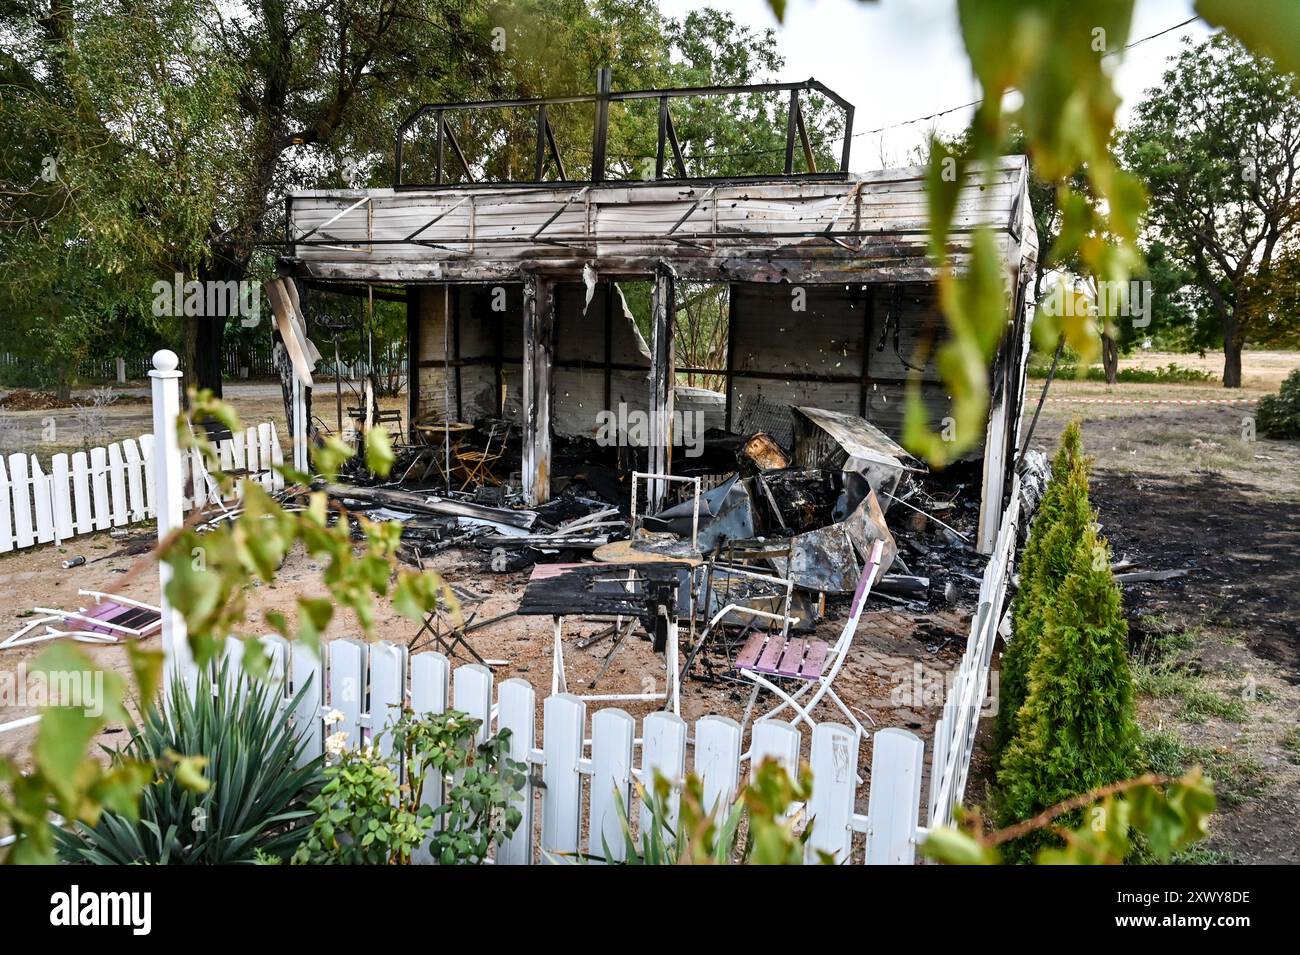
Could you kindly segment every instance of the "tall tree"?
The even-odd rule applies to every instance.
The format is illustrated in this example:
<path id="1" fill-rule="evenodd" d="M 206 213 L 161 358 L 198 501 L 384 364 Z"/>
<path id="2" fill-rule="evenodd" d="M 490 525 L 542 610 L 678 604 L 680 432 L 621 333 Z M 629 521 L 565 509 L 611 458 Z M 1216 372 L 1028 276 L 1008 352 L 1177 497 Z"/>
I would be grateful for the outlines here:
<path id="1" fill-rule="evenodd" d="M 95 323 L 124 311 L 163 326 L 181 343 L 191 382 L 220 391 L 225 315 L 154 316 L 151 286 L 176 274 L 219 282 L 267 276 L 274 263 L 268 244 L 282 236 L 282 196 L 292 189 L 391 183 L 396 125 L 422 102 L 590 93 L 596 68 L 611 65 L 620 88 L 747 81 L 780 68 L 773 35 L 739 28 L 728 14 L 694 10 L 681 22 L 663 18 L 653 0 L 238 0 L 6 0 L 13 13 L 0 39 L 0 181 L 11 198 L 0 226 L 0 251 L 21 267 L 22 281 L 0 293 L 0 306 L 27 311 L 34 338 L 56 326 L 66 331 L 63 355 L 76 341 L 93 348 Z M 755 142 L 775 106 L 746 102 L 685 106 L 676 117 L 694 174 L 732 170 L 744 145 Z M 534 138 L 529 111 L 520 110 L 498 128 L 462 113 L 457 134 L 480 175 L 506 179 L 532 164 Z M 610 174 L 636 175 L 653 156 L 658 116 L 629 109 L 611 115 Z M 551 113 L 573 179 L 590 157 L 590 116 L 577 107 Z M 825 140 L 834 132 L 813 103 L 812 127 Z M 58 175 L 47 181 L 39 177 L 47 158 L 55 159 Z M 826 163 L 831 146 L 819 139 L 816 152 Z M 757 151 L 778 152 L 764 139 Z"/>
<path id="2" fill-rule="evenodd" d="M 1259 287 L 1257 276 L 1270 274 L 1275 258 L 1300 240 L 1300 80 L 1278 70 L 1270 60 L 1250 53 L 1227 34 L 1218 34 L 1200 44 L 1190 44 L 1172 60 L 1159 88 L 1150 90 L 1121 141 L 1121 153 L 1127 165 L 1145 181 L 1151 198 L 1146 226 L 1149 239 L 1162 243 L 1166 255 L 1195 278 L 1215 319 L 1225 358 L 1223 381 L 1226 388 L 1241 386 L 1241 352 L 1247 343 L 1265 343 L 1297 321 L 1294 313 L 1280 322 L 1270 310 L 1249 305 L 1250 289 Z"/>

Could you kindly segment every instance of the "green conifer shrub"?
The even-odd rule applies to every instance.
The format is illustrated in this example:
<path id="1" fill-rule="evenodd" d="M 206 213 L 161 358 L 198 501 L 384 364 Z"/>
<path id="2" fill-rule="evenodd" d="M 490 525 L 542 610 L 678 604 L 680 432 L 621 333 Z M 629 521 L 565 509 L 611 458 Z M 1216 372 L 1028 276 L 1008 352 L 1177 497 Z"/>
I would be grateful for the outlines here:
<path id="1" fill-rule="evenodd" d="M 1035 515 L 1019 567 L 1019 588 L 1012 603 L 1012 637 L 1002 658 L 999 680 L 999 706 L 996 726 L 998 747 L 1005 748 L 1014 736 L 1016 716 L 1026 696 L 1029 669 L 1037 650 L 1043 605 L 1065 577 L 1073 554 L 1073 545 L 1081 538 L 1084 524 L 1092 521 L 1087 499 L 1086 460 L 1083 455 L 1080 424 L 1076 419 L 1065 428 L 1052 468 L 1052 475 Z M 1068 518 L 1068 528 L 1055 531 L 1064 516 Z M 1079 481 L 1082 485 L 1082 505 L 1079 501 Z"/>
<path id="2" fill-rule="evenodd" d="M 1133 681 L 1127 653 L 1127 624 L 1122 611 L 1120 590 L 1111 570 L 1109 549 L 1090 524 L 1075 548 L 1072 569 L 1044 615 L 1039 649 L 1029 671 L 1028 695 L 1019 716 L 1017 732 L 1005 752 L 999 774 L 999 816 L 1006 824 L 1026 819 L 1067 798 L 1132 776 L 1141 766 L 1138 728 L 1135 719 Z M 1036 846 L 1022 846 L 1026 854 Z"/>

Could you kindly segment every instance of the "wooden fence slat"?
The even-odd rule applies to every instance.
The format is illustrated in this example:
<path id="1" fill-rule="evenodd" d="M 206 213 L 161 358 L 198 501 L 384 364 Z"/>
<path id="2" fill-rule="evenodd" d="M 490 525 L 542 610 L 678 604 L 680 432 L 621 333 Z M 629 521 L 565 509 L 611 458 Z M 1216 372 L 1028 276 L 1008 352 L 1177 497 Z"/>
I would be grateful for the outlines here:
<path id="1" fill-rule="evenodd" d="M 509 757 L 528 766 L 535 737 L 536 694 L 533 687 L 523 679 L 513 678 L 502 682 L 498 689 L 498 732 L 510 731 Z M 534 800 L 530 769 L 527 773 L 530 780 L 521 794 L 520 810 L 522 818 L 514 834 L 499 847 L 496 854 L 496 864 L 513 865 L 528 865 L 532 860 L 534 817 Z"/>
<path id="2" fill-rule="evenodd" d="M 292 691 L 295 696 L 302 691 L 293 715 L 295 730 L 303 739 L 303 748 L 300 758 L 300 764 L 304 764 L 320 756 L 323 751 L 323 729 L 321 714 L 324 697 L 324 673 L 323 660 L 315 649 L 296 641 L 292 646 L 290 655 Z"/>
<path id="3" fill-rule="evenodd" d="M 157 516 L 156 484 L 153 465 L 154 436 L 150 434 L 145 434 L 140 437 L 139 442 L 146 485 L 146 517 L 151 519 Z"/>
<path id="4" fill-rule="evenodd" d="M 68 455 L 64 453 L 54 454 L 52 461 L 52 501 L 54 516 L 55 538 L 58 542 L 74 537 L 73 506 L 73 497 Z"/>
<path id="5" fill-rule="evenodd" d="M 37 457 L 32 455 L 30 461 L 36 524 L 36 538 L 39 543 L 53 542 L 55 535 L 51 494 L 51 479 L 44 472 Z"/>
<path id="6" fill-rule="evenodd" d="M 634 719 L 622 709 L 606 708 L 596 712 L 592 720 L 592 770 L 588 835 L 588 852 L 591 856 L 614 862 L 626 859 L 626 849 L 619 807 L 630 818 L 633 747 L 636 725 Z"/>
<path id="7" fill-rule="evenodd" d="M 443 713 L 447 708 L 449 698 L 450 662 L 444 655 L 434 652 L 425 652 L 410 657 L 411 681 L 411 704 L 415 714 Z M 436 810 L 442 803 L 444 786 L 441 776 L 435 773 L 424 782 L 422 804 Z M 431 839 L 412 854 L 413 861 L 420 865 L 433 862 L 429 847 Z"/>
<path id="8" fill-rule="evenodd" d="M 685 770 L 687 726 L 680 716 L 670 712 L 656 711 L 643 719 L 641 781 L 647 792 L 653 789 L 656 772 L 671 781 L 673 785 L 667 812 L 668 825 L 675 830 L 680 806 L 680 788 L 684 782 Z M 640 827 L 643 832 L 651 823 L 650 813 L 643 803 L 640 812 Z"/>
<path id="9" fill-rule="evenodd" d="M 915 861 L 916 831 L 919 821 L 921 782 L 924 744 L 916 735 L 898 728 L 887 728 L 874 733 L 868 811 L 869 822 L 866 851 L 866 864 L 911 864 Z"/>
<path id="10" fill-rule="evenodd" d="M 271 423 L 263 422 L 257 427 L 259 451 L 259 473 L 258 478 L 263 487 L 270 492 L 273 488 L 271 465 L 272 459 L 272 438 Z"/>
<path id="11" fill-rule="evenodd" d="M 231 453 L 231 470 L 236 471 L 245 471 L 247 467 L 246 447 L 246 439 L 245 432 L 234 432 L 227 443 Z M 236 496 L 242 499 L 243 493 L 243 476 L 236 481 Z"/>
<path id="12" fill-rule="evenodd" d="M 217 454 L 219 467 L 222 472 L 228 474 L 234 469 L 233 440 L 233 434 L 232 437 L 221 441 L 217 445 Z"/>
<path id="13" fill-rule="evenodd" d="M 579 766 L 582 755 L 586 710 L 584 701 L 570 694 L 552 694 L 543 703 L 543 734 L 544 766 L 543 819 L 541 845 L 543 853 L 552 855 L 577 853 L 579 846 L 581 799 L 581 778 Z"/>
<path id="14" fill-rule="evenodd" d="M 188 453 L 182 451 L 182 459 L 184 466 L 182 478 L 182 486 L 187 489 L 188 496 L 184 506 L 185 510 L 201 508 L 208 504 L 210 496 L 206 479 L 206 469 L 201 451 L 197 448 L 190 448 Z"/>
<path id="15" fill-rule="evenodd" d="M 115 442 L 108 445 L 108 468 L 112 509 L 110 518 L 114 527 L 123 526 L 129 522 L 130 518 L 127 508 L 127 493 L 125 468 L 121 445 Z"/>
<path id="16" fill-rule="evenodd" d="M 813 830 L 805 847 L 805 862 L 811 864 L 819 862 L 819 852 L 829 854 L 839 863 L 848 862 L 852 849 L 850 819 L 853 813 L 856 793 L 859 738 L 854 730 L 839 724 L 818 723 L 813 731 L 810 758 L 810 766 L 813 777 L 813 789 L 808 805 L 808 818 Z"/>
<path id="17" fill-rule="evenodd" d="M 12 550 L 14 545 L 12 529 L 12 492 L 9 480 L 2 456 L 0 456 L 0 553 Z"/>
<path id="18" fill-rule="evenodd" d="M 247 676 L 244 667 L 245 645 L 242 639 L 229 634 L 224 641 L 223 651 L 218 666 L 225 665 L 227 669 L 226 686 L 233 693 L 237 688 L 240 699 L 246 696 L 251 678 Z M 239 685 L 243 677 L 243 686 Z"/>
<path id="19" fill-rule="evenodd" d="M 147 513 L 142 472 L 143 463 L 138 445 L 134 439 L 127 439 L 122 444 L 125 461 L 125 470 L 131 523 L 144 521 Z"/>
<path id="20" fill-rule="evenodd" d="M 347 732 L 347 746 L 354 747 L 364 743 L 361 724 L 362 708 L 365 696 L 366 645 L 354 640 L 334 640 L 328 644 L 329 680 L 330 694 L 329 707 L 343 714 L 343 720 L 331 728 L 331 732 Z"/>
<path id="21" fill-rule="evenodd" d="M 945 745 L 946 741 L 944 721 L 941 719 L 936 721 L 931 753 L 931 766 L 928 795 L 927 825 L 935 825 L 938 808 L 938 801 L 942 785 L 941 778 L 946 756 Z"/>
<path id="22" fill-rule="evenodd" d="M 94 532 L 94 516 L 92 512 L 90 490 L 90 472 L 87 454 L 83 450 L 72 454 L 72 481 L 75 504 L 75 534 L 79 535 Z"/>
<path id="23" fill-rule="evenodd" d="M 769 758 L 775 759 L 793 779 L 798 771 L 802 738 L 797 727 L 785 722 L 774 719 L 766 719 L 757 722 L 753 728 L 751 746 L 751 775 L 756 772 L 763 760 Z"/>
<path id="24" fill-rule="evenodd" d="M 451 667 L 448 660 L 444 655 L 434 652 L 425 652 L 411 657 L 411 700 L 413 711 L 417 714 L 440 713 L 446 710 L 449 697 L 448 688 Z"/>
<path id="25" fill-rule="evenodd" d="M 288 668 L 287 664 L 290 646 L 288 641 L 282 636 L 278 634 L 272 634 L 261 637 L 261 642 L 269 659 L 267 672 L 268 678 L 273 685 L 278 684 L 280 688 L 277 703 L 287 703 L 285 682 Z"/>
<path id="26" fill-rule="evenodd" d="M 273 421 L 270 425 L 270 450 L 271 458 L 270 463 L 273 467 L 282 467 L 284 463 L 283 454 L 277 430 Z M 285 477 L 277 470 L 273 470 L 272 477 L 272 491 L 278 491 L 283 490 L 285 483 Z"/>
<path id="27" fill-rule="evenodd" d="M 35 536 L 33 530 L 33 510 L 31 498 L 31 483 L 28 473 L 28 457 L 25 453 L 15 452 L 9 456 L 9 480 L 11 489 L 12 509 L 12 520 L 14 547 L 19 549 L 32 546 L 35 542 Z"/>
<path id="28" fill-rule="evenodd" d="M 698 720 L 695 725 L 694 769 L 702 783 L 704 809 L 724 817 L 737 796 L 742 738 L 742 729 L 737 721 L 723 716 L 709 715 Z"/>
<path id="29" fill-rule="evenodd" d="M 481 743 L 486 741 L 491 732 L 491 714 L 493 691 L 493 679 L 491 671 L 485 666 L 476 663 L 463 665 L 455 669 L 453 676 L 453 707 L 482 722 L 476 734 L 476 742 Z"/>
<path id="30" fill-rule="evenodd" d="M 107 450 L 103 447 L 95 447 L 90 450 L 91 477 L 93 490 L 94 526 L 95 530 L 107 530 L 112 526 L 107 470 Z"/>
<path id="31" fill-rule="evenodd" d="M 381 752 L 386 755 L 391 754 L 393 742 L 390 728 L 400 718 L 405 697 L 407 658 L 406 647 L 384 641 L 370 645 L 370 689 L 369 704 L 372 728 L 372 739 L 378 742 Z"/>
<path id="32" fill-rule="evenodd" d="M 246 429 L 245 436 L 245 450 L 247 475 L 246 480 L 260 483 L 259 473 L 261 466 L 259 441 L 258 436 L 259 432 L 257 426 L 251 426 Z"/>

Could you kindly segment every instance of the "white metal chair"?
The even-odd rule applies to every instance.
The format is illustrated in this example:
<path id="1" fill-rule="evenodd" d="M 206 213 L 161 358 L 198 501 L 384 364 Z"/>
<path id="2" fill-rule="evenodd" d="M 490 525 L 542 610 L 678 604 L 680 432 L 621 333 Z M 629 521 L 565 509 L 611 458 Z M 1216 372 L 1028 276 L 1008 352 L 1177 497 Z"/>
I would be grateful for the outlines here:
<path id="1" fill-rule="evenodd" d="M 29 621 L 24 627 L 0 643 L 0 650 L 43 641 L 69 637 L 82 642 L 97 643 L 117 643 L 124 637 L 140 638 L 150 635 L 161 628 L 161 611 L 158 607 L 118 595 L 95 591 L 79 590 L 79 595 L 97 598 L 94 605 L 75 612 L 52 608 L 35 607 L 33 611 L 47 615 Z M 44 624 L 44 632 L 29 635 Z"/>
<path id="2" fill-rule="evenodd" d="M 693 664 L 718 630 L 726 626 L 744 627 L 739 639 L 761 622 L 780 625 L 780 637 L 787 638 L 790 626 L 800 623 L 799 617 L 791 615 L 790 609 L 793 593 L 793 582 L 770 571 L 764 572 L 748 566 L 712 561 L 706 566 L 703 585 L 703 611 L 708 615 L 716 605 L 720 608 L 710 615 L 707 624 L 689 650 L 681 677 L 683 682 L 687 680 Z M 754 593 L 737 593 L 736 587 L 746 581 L 759 590 Z M 725 640 L 729 665 L 734 666 L 729 645 Z M 764 610 L 762 604 L 768 604 L 772 609 Z"/>
<path id="3" fill-rule="evenodd" d="M 810 728 L 816 728 L 811 713 L 823 699 L 829 697 L 854 727 L 860 737 L 867 731 L 833 688 L 834 680 L 844 663 L 861 619 L 867 596 L 879 572 L 883 556 L 883 541 L 876 541 L 867 565 L 863 570 L 850 609 L 849 618 L 834 646 L 814 639 L 789 639 L 787 626 L 777 633 L 755 633 L 742 649 L 734 664 L 742 677 L 752 681 L 754 686 L 741 723 L 742 729 L 747 723 L 761 689 L 770 690 L 782 700 L 778 705 L 761 716 L 759 720 L 772 718 L 788 707 L 793 711 L 793 723 L 806 722 Z M 777 679 L 798 682 L 799 687 L 789 692 Z"/>

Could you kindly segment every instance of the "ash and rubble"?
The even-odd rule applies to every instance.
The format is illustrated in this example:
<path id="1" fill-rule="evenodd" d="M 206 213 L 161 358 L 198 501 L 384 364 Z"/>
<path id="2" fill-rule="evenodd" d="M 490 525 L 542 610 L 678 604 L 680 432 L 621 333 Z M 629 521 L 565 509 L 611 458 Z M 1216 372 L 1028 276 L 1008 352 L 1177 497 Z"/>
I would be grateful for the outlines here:
<path id="1" fill-rule="evenodd" d="M 981 476 L 978 462 L 959 463 L 934 473 L 866 419 L 838 412 L 803 407 L 790 409 L 791 425 L 783 438 L 761 430 L 744 436 L 714 430 L 705 434 L 705 454 L 678 462 L 677 475 L 701 478 L 697 539 L 692 548 L 693 493 L 679 491 L 654 513 L 638 515 L 636 539 L 632 540 L 631 473 L 638 465 L 636 448 L 608 448 L 580 439 L 559 439 L 554 449 L 553 498 L 542 506 L 525 506 L 518 479 L 519 451 L 511 447 L 502 459 L 500 484 L 485 483 L 457 490 L 454 482 L 383 481 L 356 465 L 325 490 L 349 511 L 376 520 L 401 520 L 403 527 L 401 558 L 419 567 L 436 554 L 454 549 L 464 557 L 468 576 L 521 572 L 539 563 L 577 563 L 600 558 L 599 549 L 623 541 L 621 555 L 639 551 L 665 559 L 683 558 L 724 563 L 736 545 L 769 545 L 788 554 L 760 561 L 769 572 L 792 580 L 802 629 L 829 615 L 854 591 L 876 539 L 884 542 L 884 559 L 870 598 L 881 606 L 915 618 L 922 637 L 937 636 L 925 624 L 932 611 L 969 609 L 975 604 L 986 559 L 973 546 L 979 516 Z M 392 474 L 402 475 L 419 448 L 400 449 Z M 1023 471 L 1045 475 L 1047 461 L 1031 458 Z M 1041 483 L 1025 481 L 1026 494 L 1041 493 Z M 701 605 L 696 619 L 712 608 Z"/>

